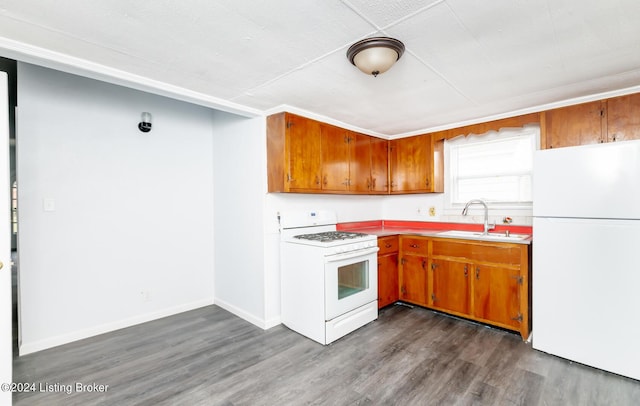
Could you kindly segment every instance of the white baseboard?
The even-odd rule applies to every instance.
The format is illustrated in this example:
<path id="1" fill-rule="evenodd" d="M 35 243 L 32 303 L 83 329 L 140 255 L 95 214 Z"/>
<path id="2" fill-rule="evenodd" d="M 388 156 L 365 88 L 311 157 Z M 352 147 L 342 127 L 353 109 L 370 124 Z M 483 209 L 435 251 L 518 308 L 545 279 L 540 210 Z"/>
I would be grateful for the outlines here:
<path id="1" fill-rule="evenodd" d="M 216 298 L 213 302 L 220 307 L 249 322 L 265 330 L 273 327 L 281 323 L 280 317 L 275 318 L 268 320 L 263 319 L 265 318 L 258 317 L 223 300 Z"/>
<path id="2" fill-rule="evenodd" d="M 22 342 L 19 348 L 19 355 L 21 356 L 72 342 L 117 330 L 139 324 L 155 320 L 169 316 L 214 304 L 213 299 L 206 299 L 177 306 L 149 313 L 110 323 L 104 324 L 86 329 L 75 331 L 70 333 L 44 339 L 33 342 Z"/>
<path id="3" fill-rule="evenodd" d="M 279 316 L 265 321 L 265 329 L 269 329 L 278 325 L 282 324 L 281 317 Z"/>

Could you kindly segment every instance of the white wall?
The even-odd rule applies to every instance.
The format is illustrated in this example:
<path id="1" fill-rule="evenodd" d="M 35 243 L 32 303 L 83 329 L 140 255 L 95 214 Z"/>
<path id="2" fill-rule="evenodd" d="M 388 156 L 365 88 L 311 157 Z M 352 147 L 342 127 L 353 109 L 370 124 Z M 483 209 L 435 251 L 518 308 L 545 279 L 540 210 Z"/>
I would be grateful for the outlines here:
<path id="1" fill-rule="evenodd" d="M 445 205 L 444 194 L 440 193 L 433 194 L 421 194 L 399 195 L 386 196 L 382 204 L 382 214 L 381 218 L 389 220 L 422 221 L 428 222 L 433 221 L 440 222 L 469 223 L 482 224 L 484 220 L 484 212 L 481 206 L 475 205 L 470 207 L 468 216 L 461 216 L 462 209 L 452 211 L 451 209 L 446 212 Z M 490 204 L 489 217 L 489 223 L 502 224 L 503 217 L 507 216 L 513 218 L 513 225 L 520 225 L 531 226 L 532 222 L 531 212 L 525 213 L 521 210 L 493 209 Z M 435 216 L 429 216 L 429 207 L 435 208 Z"/>
<path id="2" fill-rule="evenodd" d="M 212 303 L 214 290 L 213 219 L 212 111 L 205 108 L 27 64 L 18 64 L 17 170 L 19 191 L 19 280 L 21 341 L 20 353 L 24 354 L 107 331 Z M 136 129 L 142 111 L 152 112 L 153 130 L 145 134 Z M 52 199 L 55 211 L 43 211 L 43 199 Z"/>
<path id="3" fill-rule="evenodd" d="M 214 112 L 214 140 L 213 145 L 215 197 L 214 203 L 215 245 L 215 303 L 257 325 L 266 328 L 265 319 L 265 303 L 268 293 L 265 287 L 265 241 L 263 224 L 264 198 L 266 191 L 266 123 L 264 118 L 245 118 L 222 112 Z"/>
<path id="4" fill-rule="evenodd" d="M 267 194 L 266 151 L 266 123 L 264 118 L 248 119 L 221 112 L 214 112 L 214 171 L 215 197 L 214 201 L 215 225 L 215 303 L 262 328 L 269 328 L 280 323 L 280 285 L 279 252 L 280 239 L 277 213 L 288 210 L 313 209 L 329 209 L 337 211 L 339 222 L 381 219 L 381 196 L 354 196 L 287 194 Z"/>
<path id="5" fill-rule="evenodd" d="M 0 212 L 4 213 L 0 225 L 1 229 L 0 236 L 0 327 L 3 332 L 0 336 L 0 383 L 12 382 L 12 340 L 10 332 L 12 328 L 11 308 L 12 287 L 11 264 L 11 243 L 10 220 L 8 214 L 10 210 L 10 168 L 9 137 L 9 106 L 8 75 L 4 72 L 0 72 Z M 1 390 L 0 395 L 0 405 L 11 405 L 12 397 L 11 391 Z"/>

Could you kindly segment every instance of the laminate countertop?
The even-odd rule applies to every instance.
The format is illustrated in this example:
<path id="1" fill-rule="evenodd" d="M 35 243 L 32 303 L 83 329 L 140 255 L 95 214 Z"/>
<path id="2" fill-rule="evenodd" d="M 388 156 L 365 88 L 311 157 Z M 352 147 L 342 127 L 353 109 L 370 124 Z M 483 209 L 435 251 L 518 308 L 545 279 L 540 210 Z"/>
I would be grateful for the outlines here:
<path id="1" fill-rule="evenodd" d="M 400 224 L 395 224 L 389 225 L 370 222 L 362 222 L 358 223 L 345 223 L 339 224 L 338 230 L 358 232 L 375 235 L 379 237 L 383 237 L 395 235 L 411 235 L 442 238 L 472 240 L 492 242 L 504 242 L 520 244 L 532 244 L 532 232 L 531 227 L 525 226 L 497 226 L 495 230 L 490 230 L 487 235 L 483 234 L 481 224 L 479 230 L 477 224 L 439 223 L 429 223 L 415 224 L 415 222 L 408 222 L 404 225 Z"/>

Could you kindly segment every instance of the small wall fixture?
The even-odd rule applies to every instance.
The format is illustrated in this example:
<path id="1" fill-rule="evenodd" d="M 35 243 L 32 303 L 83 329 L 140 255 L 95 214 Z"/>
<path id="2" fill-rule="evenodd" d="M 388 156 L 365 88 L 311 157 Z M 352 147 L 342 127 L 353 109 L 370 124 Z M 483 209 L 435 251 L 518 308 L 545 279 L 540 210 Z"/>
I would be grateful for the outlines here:
<path id="1" fill-rule="evenodd" d="M 139 130 L 146 133 L 150 131 L 152 127 L 152 116 L 151 114 L 147 112 L 143 112 L 141 115 L 141 121 L 138 125 Z"/>
<path id="2" fill-rule="evenodd" d="M 347 52 L 347 57 L 351 63 L 360 69 L 364 73 L 376 76 L 387 71 L 402 55 L 405 48 L 403 43 L 399 40 L 387 37 L 374 37 L 367 38 L 357 42 L 350 47 Z"/>

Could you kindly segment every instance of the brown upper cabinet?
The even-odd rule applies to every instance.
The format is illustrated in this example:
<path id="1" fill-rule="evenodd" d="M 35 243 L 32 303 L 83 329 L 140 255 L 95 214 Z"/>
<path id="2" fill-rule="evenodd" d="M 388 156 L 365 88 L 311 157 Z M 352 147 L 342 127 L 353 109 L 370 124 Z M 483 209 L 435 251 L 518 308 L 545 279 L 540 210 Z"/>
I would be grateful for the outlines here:
<path id="1" fill-rule="evenodd" d="M 355 142 L 354 138 L 349 131 L 327 124 L 320 124 L 321 134 L 321 145 L 320 149 L 322 181 L 322 190 L 328 192 L 346 192 L 350 190 L 350 162 Z"/>
<path id="2" fill-rule="evenodd" d="M 267 117 L 268 192 L 327 193 L 362 194 L 388 194 L 388 141 L 344 129 L 289 113 L 281 113 Z"/>
<path id="3" fill-rule="evenodd" d="M 326 124 L 321 124 L 322 145 L 321 149 L 322 163 L 322 190 L 328 192 L 370 194 L 388 194 L 388 182 L 387 155 L 388 141 Z"/>
<path id="4" fill-rule="evenodd" d="M 360 193 L 379 194 L 387 194 L 389 190 L 388 185 L 388 145 L 389 141 L 381 138 L 373 137 L 358 133 L 354 133 L 356 138 L 356 166 L 351 168 L 355 176 L 355 191 Z"/>
<path id="5" fill-rule="evenodd" d="M 268 192 L 363 194 L 400 194 L 444 192 L 444 140 L 466 134 L 480 134 L 506 127 L 516 127 L 531 123 L 540 123 L 541 133 L 541 148 L 555 148 L 598 143 L 640 139 L 640 93 L 606 99 L 534 113 L 459 127 L 421 135 L 390 140 L 373 137 L 289 113 L 280 113 L 267 117 L 267 146 Z"/>
<path id="6" fill-rule="evenodd" d="M 640 93 L 613 98 L 607 100 L 607 129 L 608 141 L 614 141 L 635 140 L 640 139 Z"/>
<path id="7" fill-rule="evenodd" d="M 444 166 L 444 140 L 434 140 L 432 133 L 391 140 L 389 144 L 390 194 L 419 193 L 443 192 L 444 188 L 443 176 Z"/>
<path id="8" fill-rule="evenodd" d="M 320 193 L 322 189 L 322 157 L 320 153 L 322 144 L 320 122 L 288 113 L 281 113 L 267 117 L 267 154 L 268 176 L 268 192 L 295 192 Z"/>
<path id="9" fill-rule="evenodd" d="M 545 111 L 542 118 L 541 135 L 544 139 L 543 144 L 547 148 L 555 148 L 636 139 L 640 139 L 640 93 L 586 103 Z"/>

